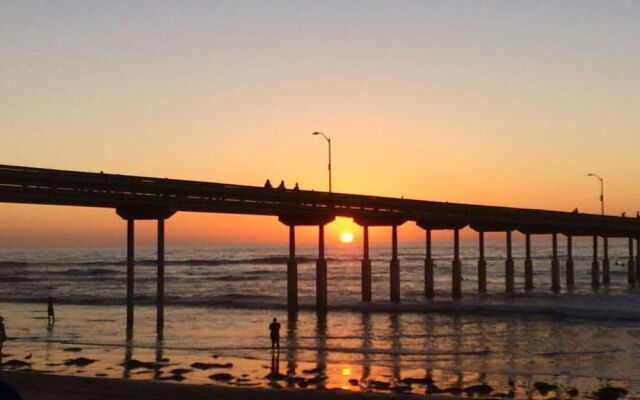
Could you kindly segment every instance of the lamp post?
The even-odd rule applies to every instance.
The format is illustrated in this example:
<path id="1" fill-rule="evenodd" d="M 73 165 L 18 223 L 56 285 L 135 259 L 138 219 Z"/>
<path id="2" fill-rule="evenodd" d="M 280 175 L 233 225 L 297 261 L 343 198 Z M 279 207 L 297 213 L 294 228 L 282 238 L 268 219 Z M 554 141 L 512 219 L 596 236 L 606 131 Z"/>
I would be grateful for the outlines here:
<path id="1" fill-rule="evenodd" d="M 598 175 L 593 173 L 590 173 L 586 176 L 592 176 L 600 180 L 600 192 L 601 210 L 601 214 L 604 215 L 604 203 L 603 184 L 603 178 Z"/>
<path id="2" fill-rule="evenodd" d="M 328 144 L 328 164 L 329 184 L 329 191 L 331 194 L 332 190 L 332 185 L 331 164 L 331 140 L 328 136 L 321 132 L 312 132 L 312 135 L 320 135 L 325 138 Z"/>

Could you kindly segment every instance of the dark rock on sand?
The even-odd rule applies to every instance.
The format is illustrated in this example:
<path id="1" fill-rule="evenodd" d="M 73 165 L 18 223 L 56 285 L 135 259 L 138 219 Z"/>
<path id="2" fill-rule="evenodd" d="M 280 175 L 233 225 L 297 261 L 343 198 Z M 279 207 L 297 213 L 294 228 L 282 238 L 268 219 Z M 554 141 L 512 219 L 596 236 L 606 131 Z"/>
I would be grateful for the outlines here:
<path id="1" fill-rule="evenodd" d="M 278 372 L 270 372 L 269 374 L 264 377 L 272 381 L 284 380 L 287 379 L 287 376 Z"/>
<path id="2" fill-rule="evenodd" d="M 410 385 L 398 385 L 390 388 L 391 391 L 395 393 L 401 393 L 410 392 L 412 388 L 411 387 Z"/>
<path id="3" fill-rule="evenodd" d="M 571 388 L 566 391 L 566 392 L 569 396 L 574 397 L 576 397 L 579 393 L 578 389 L 576 388 Z"/>
<path id="4" fill-rule="evenodd" d="M 628 392 L 626 389 L 608 386 L 600 389 L 593 393 L 595 397 L 600 400 L 613 400 L 626 396 Z"/>
<path id="5" fill-rule="evenodd" d="M 353 386 L 357 386 L 359 385 L 359 381 L 356 379 L 349 379 L 349 384 L 351 384 Z"/>
<path id="6" fill-rule="evenodd" d="M 441 389 L 434 384 L 432 383 L 428 383 L 427 386 L 425 393 L 430 394 L 436 393 L 440 393 L 441 391 Z"/>
<path id="7" fill-rule="evenodd" d="M 96 373 L 95 376 L 98 377 L 104 377 L 108 376 L 107 374 L 103 373 Z"/>
<path id="8" fill-rule="evenodd" d="M 298 384 L 305 381 L 305 378 L 296 376 L 287 376 L 286 379 L 287 382 L 291 384 Z"/>
<path id="9" fill-rule="evenodd" d="M 463 391 L 463 389 L 459 387 L 455 386 L 451 387 L 450 387 L 442 389 L 441 392 L 445 393 L 458 394 L 462 393 Z"/>
<path id="10" fill-rule="evenodd" d="M 401 382 L 408 385 L 416 384 L 420 384 L 425 385 L 431 383 L 433 383 L 433 379 L 429 377 L 421 378 L 415 378 L 409 377 L 407 378 L 402 378 Z"/>
<path id="11" fill-rule="evenodd" d="M 171 374 L 173 375 L 164 376 L 160 377 L 159 380 L 166 381 L 173 381 L 180 382 L 186 379 L 185 377 L 179 374 Z"/>
<path id="12" fill-rule="evenodd" d="M 25 367 L 30 368 L 31 364 L 22 360 L 12 359 L 2 364 L 2 365 L 12 367 L 23 368 Z"/>
<path id="13" fill-rule="evenodd" d="M 306 383 L 309 384 L 319 384 L 324 382 L 327 378 L 324 376 L 315 376 L 317 377 L 310 378 L 305 380 Z"/>
<path id="14" fill-rule="evenodd" d="M 470 386 L 464 389 L 464 392 L 470 394 L 481 394 L 485 395 L 490 393 L 494 390 L 493 389 L 492 387 L 486 384 L 478 384 L 480 385 L 476 385 Z"/>
<path id="15" fill-rule="evenodd" d="M 552 385 L 544 382 L 537 382 L 532 386 L 543 395 L 547 395 L 549 391 L 553 391 L 558 389 L 556 385 Z"/>
<path id="16" fill-rule="evenodd" d="M 214 374 L 209 376 L 209 379 L 217 381 L 222 381 L 227 382 L 235 378 L 230 374 L 226 373 L 217 373 L 219 374 Z"/>
<path id="17" fill-rule="evenodd" d="M 136 369 L 140 368 L 151 369 L 159 369 L 163 366 L 159 364 L 154 362 L 143 362 L 135 359 L 131 359 L 126 361 L 121 365 L 128 369 Z"/>
<path id="18" fill-rule="evenodd" d="M 378 380 L 373 380 L 368 382 L 368 387 L 372 389 L 384 390 L 388 390 L 390 386 L 390 382 L 376 381 Z"/>
<path id="19" fill-rule="evenodd" d="M 81 348 L 77 347 L 69 347 L 71 348 L 66 348 L 62 350 L 65 352 L 81 352 L 82 350 Z"/>
<path id="20" fill-rule="evenodd" d="M 303 370 L 302 373 L 307 374 L 316 374 L 322 371 L 321 370 L 320 368 L 312 368 L 314 369 Z"/>
<path id="21" fill-rule="evenodd" d="M 93 360 L 83 357 L 78 357 L 80 358 L 70 359 L 65 361 L 63 365 L 70 366 L 77 366 L 81 367 L 86 366 L 95 362 L 95 360 Z"/>
<path id="22" fill-rule="evenodd" d="M 177 369 L 172 369 L 170 372 L 173 374 L 178 374 L 180 375 L 188 373 L 193 371 L 192 369 L 180 368 L 175 368 Z"/>
<path id="23" fill-rule="evenodd" d="M 234 364 L 230 363 L 221 364 L 219 363 L 208 363 L 196 362 L 191 365 L 192 368 L 203 370 L 218 368 L 232 368 Z"/>

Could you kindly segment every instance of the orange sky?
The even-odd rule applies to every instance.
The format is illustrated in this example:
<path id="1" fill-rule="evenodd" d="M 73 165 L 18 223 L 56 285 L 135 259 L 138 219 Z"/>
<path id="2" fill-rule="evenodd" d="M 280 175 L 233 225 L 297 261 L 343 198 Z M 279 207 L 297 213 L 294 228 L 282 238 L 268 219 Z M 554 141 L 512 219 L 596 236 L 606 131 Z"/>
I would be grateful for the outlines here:
<path id="1" fill-rule="evenodd" d="M 640 206 L 640 187 L 637 183 L 640 122 L 640 46 L 640 3 L 450 2 L 238 2 L 192 3 L 180 8 L 168 2 L 139 2 L 129 7 L 90 1 L 79 3 L 16 2 L 4 5 L 0 18 L 0 125 L 0 163 L 259 185 L 267 178 L 308 189 L 327 190 L 326 142 L 310 132 L 323 131 L 333 139 L 334 191 L 444 201 L 589 212 L 598 213 L 598 180 L 586 176 L 589 171 L 604 176 L 607 213 L 635 215 Z M 113 211 L 0 204 L 0 241 L 7 246 L 107 245 L 124 243 L 124 227 Z M 243 216 L 180 214 L 169 220 L 167 236 L 174 243 L 286 243 L 286 230 L 273 218 Z M 408 225 L 400 230 L 401 240 L 422 241 L 422 231 Z M 140 242 L 153 242 L 150 223 L 140 228 Z M 314 229 L 303 229 L 300 241 L 315 241 Z M 387 230 L 375 230 L 373 241 L 388 241 Z M 329 237 L 335 239 L 344 221 L 330 227 Z"/>

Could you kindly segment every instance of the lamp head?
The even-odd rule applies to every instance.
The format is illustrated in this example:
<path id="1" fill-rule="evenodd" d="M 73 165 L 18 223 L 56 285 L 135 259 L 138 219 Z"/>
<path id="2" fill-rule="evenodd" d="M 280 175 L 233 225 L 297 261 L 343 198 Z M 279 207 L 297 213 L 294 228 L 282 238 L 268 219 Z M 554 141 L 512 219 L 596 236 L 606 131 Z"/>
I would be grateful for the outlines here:
<path id="1" fill-rule="evenodd" d="M 316 131 L 311 134 L 313 135 L 318 135 L 322 133 Z"/>

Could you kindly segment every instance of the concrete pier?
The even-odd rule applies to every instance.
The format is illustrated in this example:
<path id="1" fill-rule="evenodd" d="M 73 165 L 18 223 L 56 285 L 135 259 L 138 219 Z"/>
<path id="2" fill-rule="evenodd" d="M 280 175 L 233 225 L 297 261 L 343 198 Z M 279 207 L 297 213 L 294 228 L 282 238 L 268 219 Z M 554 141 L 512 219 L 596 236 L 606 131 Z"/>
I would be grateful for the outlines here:
<path id="1" fill-rule="evenodd" d="M 479 248 L 478 271 L 478 291 L 481 293 L 487 293 L 486 270 L 486 263 L 484 251 L 484 232 L 480 230 L 479 235 Z"/>
<path id="2" fill-rule="evenodd" d="M 400 267 L 398 258 L 397 237 L 397 225 L 392 225 L 392 257 L 390 263 L 390 301 L 396 303 L 400 303 Z"/>
<path id="3" fill-rule="evenodd" d="M 454 258 L 452 264 L 452 296 L 455 300 L 461 298 L 462 294 L 462 280 L 461 263 L 459 255 L 459 229 L 454 229 Z"/>
<path id="4" fill-rule="evenodd" d="M 604 236 L 606 237 L 603 237 L 603 259 L 602 263 L 603 273 L 603 285 L 608 286 L 610 283 L 610 264 L 608 252 L 608 237 Z"/>
<path id="5" fill-rule="evenodd" d="M 570 290 L 574 288 L 574 266 L 572 246 L 572 236 L 567 234 L 567 248 L 566 273 L 566 287 Z"/>
<path id="6" fill-rule="evenodd" d="M 161 218 L 157 220 L 157 297 L 156 301 L 157 311 L 157 331 L 162 332 L 164 325 L 164 292 L 165 270 L 165 220 Z"/>
<path id="7" fill-rule="evenodd" d="M 533 279 L 533 265 L 531 255 L 531 236 L 528 232 L 525 236 L 525 262 L 524 266 L 525 270 L 525 290 L 529 291 L 534 288 Z"/>
<path id="8" fill-rule="evenodd" d="M 290 313 L 298 311 L 298 276 L 296 255 L 295 246 L 295 225 L 289 225 L 289 254 L 287 266 L 287 306 Z"/>
<path id="9" fill-rule="evenodd" d="M 426 252 L 424 266 L 424 292 L 426 298 L 434 298 L 434 264 L 432 256 L 432 250 L 431 229 L 425 229 L 425 242 Z"/>
<path id="10" fill-rule="evenodd" d="M 628 269 L 629 281 L 630 284 L 635 285 L 637 281 L 637 276 L 635 266 L 634 251 L 633 242 L 633 238 L 630 237 L 628 238 L 629 248 Z"/>
<path id="11" fill-rule="evenodd" d="M 126 292 L 126 324 L 127 336 L 131 336 L 133 332 L 134 320 L 134 245 L 134 219 L 127 219 L 127 251 Z"/>
<path id="12" fill-rule="evenodd" d="M 560 283 L 560 272 L 558 256 L 557 237 L 557 233 L 552 233 L 552 268 L 551 272 L 552 276 L 552 282 L 551 287 L 552 291 L 556 292 L 560 291 L 561 286 Z"/>
<path id="13" fill-rule="evenodd" d="M 592 274 L 592 286 L 595 290 L 600 287 L 600 275 L 598 257 L 598 236 L 593 235 L 593 251 Z"/>
<path id="14" fill-rule="evenodd" d="M 318 244 L 318 259 L 316 263 L 316 309 L 317 313 L 324 314 L 327 310 L 327 263 L 325 257 L 325 246 L 324 225 L 319 225 L 318 228 L 319 233 Z"/>
<path id="15" fill-rule="evenodd" d="M 371 261 L 369 257 L 369 228 L 366 224 L 363 227 L 363 257 L 361 265 L 361 286 L 362 302 L 370 302 L 372 298 L 371 289 Z"/>
<path id="16" fill-rule="evenodd" d="M 507 257 L 505 263 L 505 288 L 507 294 L 511 294 L 515 293 L 514 272 L 514 262 L 512 256 L 512 233 L 510 230 L 506 232 L 506 241 Z"/>

